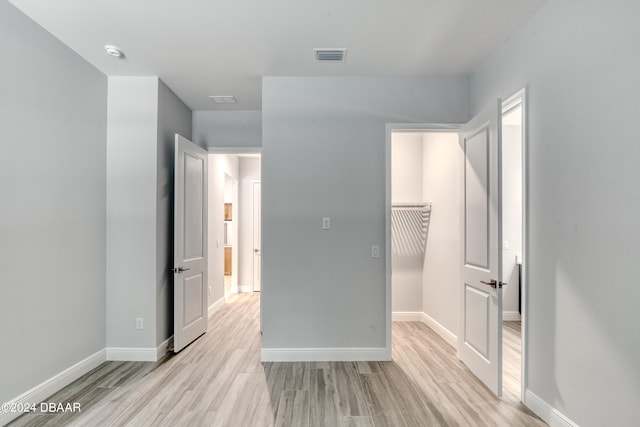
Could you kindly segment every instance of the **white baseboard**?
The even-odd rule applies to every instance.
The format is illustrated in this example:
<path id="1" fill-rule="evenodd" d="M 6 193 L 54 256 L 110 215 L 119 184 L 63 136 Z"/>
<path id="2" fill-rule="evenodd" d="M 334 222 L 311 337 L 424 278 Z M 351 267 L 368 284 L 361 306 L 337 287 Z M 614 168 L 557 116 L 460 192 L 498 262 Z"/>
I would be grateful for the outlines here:
<path id="1" fill-rule="evenodd" d="M 41 402 L 79 378 L 102 364 L 106 359 L 106 350 L 103 349 L 48 379 L 7 403 L 12 404 L 24 404 L 28 403 L 32 404 Z M 5 425 L 22 414 L 14 412 L 3 412 L 0 408 L 0 425 Z"/>
<path id="2" fill-rule="evenodd" d="M 421 312 L 392 312 L 392 321 L 422 321 L 422 317 L 423 313 Z"/>
<path id="3" fill-rule="evenodd" d="M 249 293 L 253 291 L 252 288 L 252 286 L 231 286 L 230 291 L 232 293 Z"/>
<path id="4" fill-rule="evenodd" d="M 157 347 L 156 352 L 156 361 L 162 359 L 169 351 L 169 349 L 173 349 L 173 335 L 172 335 Z"/>
<path id="5" fill-rule="evenodd" d="M 154 362 L 158 360 L 159 348 L 145 348 L 123 347 L 106 347 L 106 357 L 108 361 L 147 361 Z"/>
<path id="6" fill-rule="evenodd" d="M 454 348 L 457 348 L 457 336 L 450 331 L 434 319 L 426 314 L 427 313 L 422 313 L 422 317 L 421 320 L 441 337 Z"/>
<path id="7" fill-rule="evenodd" d="M 519 312 L 517 311 L 503 311 L 503 321 L 519 321 L 521 320 L 521 316 Z"/>
<path id="8" fill-rule="evenodd" d="M 578 425 L 571 420 L 531 391 L 527 389 L 525 392 L 524 404 L 551 427 L 578 427 Z"/>
<path id="9" fill-rule="evenodd" d="M 389 350 L 385 348 L 263 348 L 261 354 L 261 362 L 284 362 L 307 361 L 387 361 L 391 360 L 391 355 Z"/>
<path id="10" fill-rule="evenodd" d="M 225 305 L 225 299 L 226 298 L 222 297 L 211 305 L 209 306 L 208 311 L 208 315 L 209 317 L 213 315 L 218 309 Z"/>

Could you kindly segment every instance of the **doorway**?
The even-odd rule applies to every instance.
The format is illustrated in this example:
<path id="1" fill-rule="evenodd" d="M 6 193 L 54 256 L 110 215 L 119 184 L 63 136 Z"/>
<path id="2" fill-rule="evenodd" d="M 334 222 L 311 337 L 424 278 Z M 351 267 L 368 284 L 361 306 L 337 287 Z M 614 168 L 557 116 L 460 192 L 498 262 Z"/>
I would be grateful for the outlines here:
<path id="1" fill-rule="evenodd" d="M 260 218 L 254 219 L 254 186 L 261 181 L 261 158 L 258 149 L 231 151 L 225 149 L 218 152 L 210 149 L 209 156 L 209 282 L 209 315 L 224 304 L 227 299 L 235 294 L 254 291 L 254 229 L 256 224 L 260 224 Z"/>
<path id="2" fill-rule="evenodd" d="M 455 348 L 461 325 L 457 315 L 460 309 L 459 270 L 462 254 L 462 231 L 465 225 L 460 208 L 461 193 L 464 182 L 464 153 L 458 143 L 459 126 L 455 125 L 425 125 L 387 124 L 387 253 L 392 255 L 387 258 L 387 293 L 392 297 L 387 300 L 388 325 L 392 326 L 392 320 L 405 320 L 422 321 Z M 526 115 L 525 90 L 523 89 L 503 102 L 501 117 L 505 127 L 500 129 L 506 138 L 502 145 L 508 145 L 500 160 L 505 196 L 502 206 L 506 229 L 502 230 L 501 255 L 506 261 L 501 268 L 502 282 L 510 283 L 504 293 L 505 304 L 500 313 L 504 321 L 503 336 L 518 332 L 517 341 L 508 340 L 508 346 L 501 343 L 500 353 L 504 361 L 501 371 L 509 398 L 519 402 L 523 399 L 526 386 L 525 364 L 526 334 Z M 398 188 L 411 188 L 401 182 L 408 178 L 401 173 L 416 175 L 422 186 L 412 197 L 422 196 L 420 202 L 430 203 L 431 214 L 421 275 L 422 282 L 404 283 L 404 271 L 398 271 L 398 264 L 393 258 L 393 244 L 398 240 L 393 231 L 393 206 L 397 201 Z M 417 140 L 421 151 L 408 156 L 402 167 L 396 167 L 400 174 L 393 173 L 394 141 L 397 137 Z M 451 137 L 449 157 L 426 167 L 424 161 L 435 154 L 434 147 L 446 147 L 446 144 L 431 146 L 428 155 L 423 141 Z M 446 265 L 446 260 L 436 258 L 445 256 L 446 248 L 453 248 L 447 256 L 453 266 L 443 273 L 430 268 L 430 260 L 440 267 Z M 443 209 L 446 204 L 444 199 L 436 200 L 434 190 L 454 195 L 455 206 Z M 453 222 L 448 232 L 439 222 L 443 213 Z M 451 175 L 437 177 L 438 167 Z M 391 347 L 391 326 L 387 338 L 388 349 Z M 429 188 L 429 182 L 435 183 L 435 188 Z M 414 304 L 404 306 L 405 302 Z"/>
<path id="3" fill-rule="evenodd" d="M 458 284 L 460 225 L 457 217 L 459 200 L 458 191 L 458 172 L 459 150 L 457 132 L 419 131 L 393 132 L 391 138 L 391 191 L 392 319 L 398 321 L 422 321 L 436 331 L 454 347 L 457 327 L 457 290 Z"/>

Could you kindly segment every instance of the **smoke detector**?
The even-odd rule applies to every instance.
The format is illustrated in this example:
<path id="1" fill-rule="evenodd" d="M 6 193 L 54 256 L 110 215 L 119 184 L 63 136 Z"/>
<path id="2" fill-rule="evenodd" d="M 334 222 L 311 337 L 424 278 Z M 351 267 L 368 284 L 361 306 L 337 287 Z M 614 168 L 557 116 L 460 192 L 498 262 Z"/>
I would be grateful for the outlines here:
<path id="1" fill-rule="evenodd" d="M 345 62 L 346 56 L 346 48 L 314 48 L 314 58 L 315 62 Z"/>
<path id="2" fill-rule="evenodd" d="M 108 55 L 118 58 L 122 58 L 124 57 L 124 53 L 117 47 L 112 45 L 105 45 L 105 49 Z"/>

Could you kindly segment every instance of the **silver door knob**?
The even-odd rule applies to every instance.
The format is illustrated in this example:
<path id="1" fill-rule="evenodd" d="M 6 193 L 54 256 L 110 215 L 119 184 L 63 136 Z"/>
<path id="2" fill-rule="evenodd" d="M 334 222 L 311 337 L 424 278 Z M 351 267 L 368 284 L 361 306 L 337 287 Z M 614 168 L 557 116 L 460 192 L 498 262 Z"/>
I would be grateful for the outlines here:
<path id="1" fill-rule="evenodd" d="M 495 279 L 491 279 L 489 282 L 483 281 L 479 281 L 482 283 L 491 286 L 492 288 L 496 288 L 497 286 L 497 281 Z"/>
<path id="2" fill-rule="evenodd" d="M 503 282 L 499 282 L 494 279 L 492 279 L 488 282 L 484 281 L 479 281 L 482 283 L 490 286 L 493 288 L 502 288 L 502 287 L 507 285 L 507 283 Z"/>

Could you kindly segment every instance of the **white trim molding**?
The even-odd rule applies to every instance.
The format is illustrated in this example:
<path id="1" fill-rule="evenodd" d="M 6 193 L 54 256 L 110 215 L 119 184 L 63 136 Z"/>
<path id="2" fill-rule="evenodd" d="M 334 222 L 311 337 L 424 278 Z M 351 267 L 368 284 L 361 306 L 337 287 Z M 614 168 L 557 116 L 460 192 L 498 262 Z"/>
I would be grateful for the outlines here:
<path id="1" fill-rule="evenodd" d="M 223 306 L 226 304 L 224 296 L 209 306 L 208 311 L 208 317 L 210 317 L 218 310 Z"/>
<path id="2" fill-rule="evenodd" d="M 258 154 L 258 155 L 262 153 L 262 147 L 254 147 L 244 146 L 242 147 L 207 147 L 206 149 L 209 154 Z"/>
<path id="3" fill-rule="evenodd" d="M 163 358 L 169 351 L 173 349 L 173 335 L 172 335 L 157 347 L 156 352 L 156 361 L 157 361 Z"/>
<path id="4" fill-rule="evenodd" d="M 385 348 L 263 348 L 261 354 L 261 362 L 289 362 L 312 361 L 391 361 L 391 355 L 389 350 Z"/>
<path id="5" fill-rule="evenodd" d="M 521 314 L 517 311 L 503 311 L 503 321 L 521 321 Z"/>
<path id="6" fill-rule="evenodd" d="M 392 312 L 392 321 L 418 321 L 418 322 L 422 321 L 423 312 Z"/>
<path id="7" fill-rule="evenodd" d="M 524 404 L 544 421 L 552 427 L 580 427 L 559 411 L 546 402 L 534 393 L 528 389 L 525 392 Z"/>
<path id="8" fill-rule="evenodd" d="M 244 286 L 231 286 L 230 291 L 232 293 L 248 293 L 253 292 L 252 287 L 253 286 L 242 285 Z"/>
<path id="9" fill-rule="evenodd" d="M 8 402 L 10 405 L 17 404 L 32 404 L 41 402 L 97 367 L 106 361 L 106 350 L 102 349 L 50 378 Z M 0 425 L 4 425 L 23 414 L 16 412 L 3 412 L 0 408 Z"/>
<path id="10" fill-rule="evenodd" d="M 441 337 L 449 344 L 455 349 L 457 348 L 457 336 L 449 330 L 434 319 L 425 313 L 422 313 L 422 322 L 425 324 L 435 332 Z"/>
<path id="11" fill-rule="evenodd" d="M 158 348 L 145 348 L 123 347 L 106 347 L 106 361 L 147 361 L 154 362 L 158 360 L 158 354 L 159 352 Z"/>

